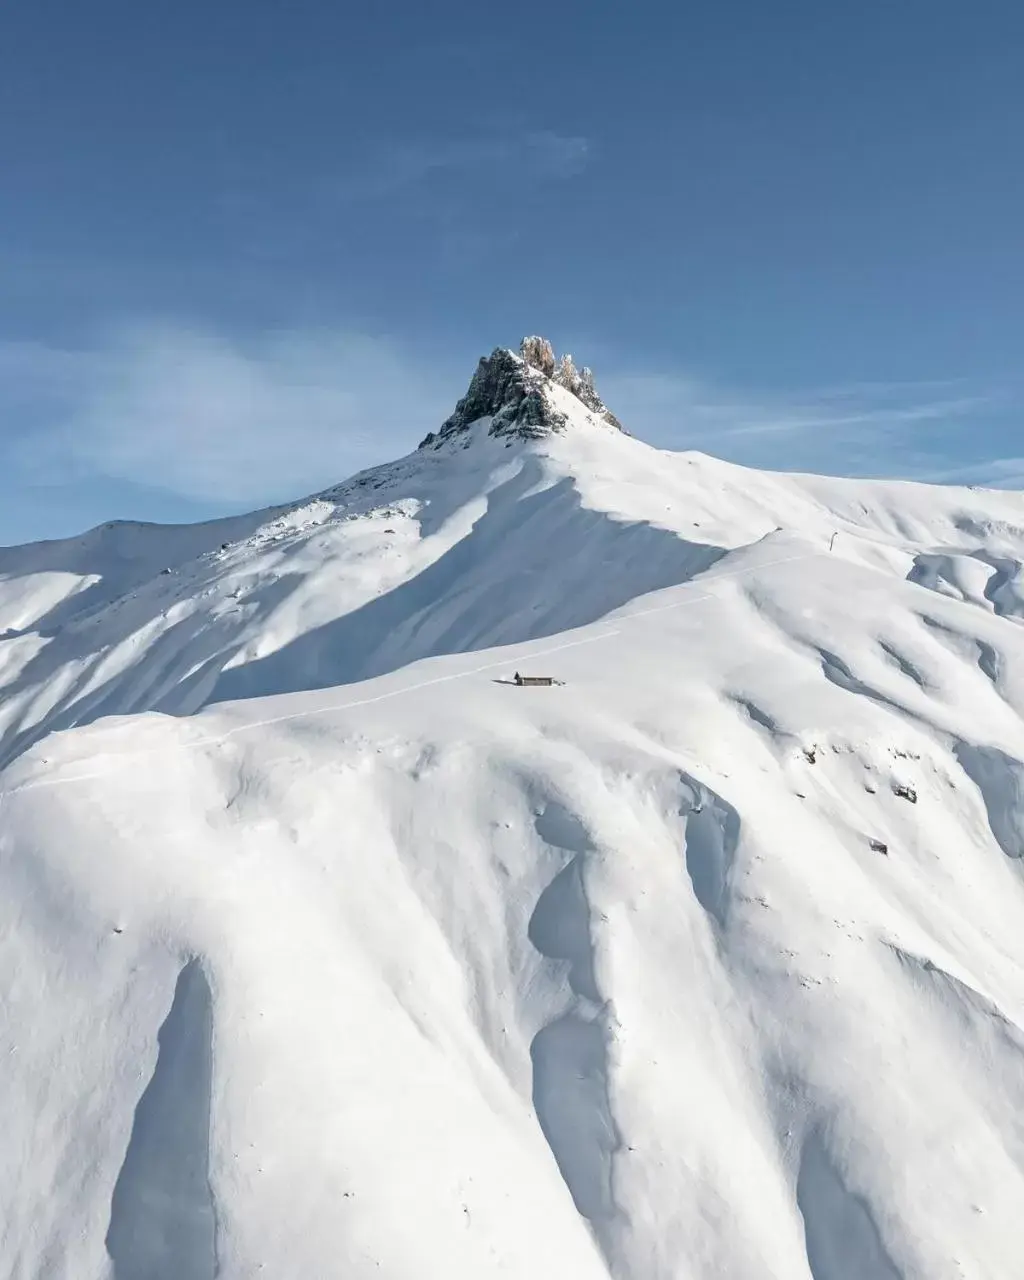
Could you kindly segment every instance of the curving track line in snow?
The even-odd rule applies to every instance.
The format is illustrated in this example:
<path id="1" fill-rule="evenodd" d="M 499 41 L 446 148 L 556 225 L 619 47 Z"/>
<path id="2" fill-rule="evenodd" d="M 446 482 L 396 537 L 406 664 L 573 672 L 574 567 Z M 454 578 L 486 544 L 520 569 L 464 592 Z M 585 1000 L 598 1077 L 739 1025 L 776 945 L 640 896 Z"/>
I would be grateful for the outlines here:
<path id="1" fill-rule="evenodd" d="M 369 697 L 288 712 L 259 720 L 251 720 L 219 733 L 184 743 L 169 744 L 130 753 L 133 758 L 162 755 L 169 751 L 185 751 L 220 745 L 232 738 L 248 731 L 321 715 L 359 708 L 390 700 L 434 686 L 466 679 L 497 670 L 507 670 L 511 660 L 505 659 L 421 681 Z M 716 596 L 706 592 L 666 604 L 631 612 L 616 625 L 589 636 L 525 653 L 522 657 L 532 660 L 617 636 L 629 622 L 714 600 Z M 110 773 L 107 767 L 65 777 L 37 779 L 9 789 L 0 790 L 0 804 L 5 797 L 33 790 L 95 780 Z M 739 578 L 748 574 L 787 564 L 822 557 L 828 553 L 813 551 L 785 557 L 723 573 L 712 574 L 701 580 L 700 586 L 720 580 Z M 693 583 L 683 583 L 679 589 L 684 590 Z"/>

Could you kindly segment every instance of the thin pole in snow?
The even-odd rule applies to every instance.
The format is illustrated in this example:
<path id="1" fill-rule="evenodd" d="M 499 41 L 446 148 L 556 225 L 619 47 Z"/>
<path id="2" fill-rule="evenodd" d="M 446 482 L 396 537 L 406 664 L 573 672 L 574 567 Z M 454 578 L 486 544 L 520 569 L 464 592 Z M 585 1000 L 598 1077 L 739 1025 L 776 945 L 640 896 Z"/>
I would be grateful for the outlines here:
<path id="1" fill-rule="evenodd" d="M 830 540 L 829 549 L 830 553 L 832 551 L 837 534 L 838 531 L 834 531 L 832 535 Z"/>

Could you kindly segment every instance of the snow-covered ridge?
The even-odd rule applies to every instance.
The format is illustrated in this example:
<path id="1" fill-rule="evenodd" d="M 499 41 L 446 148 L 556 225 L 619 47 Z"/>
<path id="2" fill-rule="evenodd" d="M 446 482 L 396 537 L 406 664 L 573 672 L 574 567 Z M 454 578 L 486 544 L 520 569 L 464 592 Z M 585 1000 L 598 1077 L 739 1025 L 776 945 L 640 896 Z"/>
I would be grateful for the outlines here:
<path id="1" fill-rule="evenodd" d="M 547 1280 L 945 1280 L 1016 1276 L 1024 1185 L 1024 495 L 753 472 L 697 454 L 665 454 L 617 430 L 545 372 L 564 430 L 496 433 L 486 413 L 404 458 L 284 508 L 188 529 L 110 526 L 69 542 L 0 551 L 0 917 L 1 1275 L 210 1280 L 317 1276 Z M 558 676 L 554 689 L 516 689 L 514 671 Z"/>
<path id="2" fill-rule="evenodd" d="M 557 386 L 573 429 L 532 440 L 492 434 L 488 418 L 293 506 L 198 526 L 107 525 L 79 539 L 0 551 L 0 758 L 11 759 L 42 734 L 107 715 L 149 710 L 189 715 L 210 701 L 334 685 L 386 672 L 418 658 L 528 640 L 592 622 L 639 595 L 688 580 L 722 557 L 777 530 L 821 548 L 840 530 L 835 554 L 994 607 L 985 593 L 991 580 L 1000 610 L 1019 613 L 1023 508 L 1018 495 L 884 483 L 868 484 L 752 472 L 697 454 L 665 454 L 602 424 Z"/>

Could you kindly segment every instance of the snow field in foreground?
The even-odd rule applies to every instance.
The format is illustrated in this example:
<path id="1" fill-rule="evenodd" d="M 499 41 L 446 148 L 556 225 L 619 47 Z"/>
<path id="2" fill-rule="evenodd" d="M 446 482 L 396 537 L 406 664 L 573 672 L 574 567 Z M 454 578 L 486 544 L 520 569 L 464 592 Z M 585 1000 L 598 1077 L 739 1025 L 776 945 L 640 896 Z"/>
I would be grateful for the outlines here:
<path id="1" fill-rule="evenodd" d="M 101 1276 L 182 1275 L 254 1276 L 579 1277 L 1012 1277 L 1024 1185 L 1020 839 L 1021 653 L 1016 620 L 851 558 L 769 538 L 685 586 L 669 588 L 573 633 L 500 651 L 430 659 L 363 684 L 222 705 L 187 719 L 138 715 L 50 736 L 5 771 L 0 814 L 5 1008 L 4 1260 L 13 1276 Z M 518 690 L 498 681 L 560 644 L 540 665 L 567 680 L 563 689 Z"/>

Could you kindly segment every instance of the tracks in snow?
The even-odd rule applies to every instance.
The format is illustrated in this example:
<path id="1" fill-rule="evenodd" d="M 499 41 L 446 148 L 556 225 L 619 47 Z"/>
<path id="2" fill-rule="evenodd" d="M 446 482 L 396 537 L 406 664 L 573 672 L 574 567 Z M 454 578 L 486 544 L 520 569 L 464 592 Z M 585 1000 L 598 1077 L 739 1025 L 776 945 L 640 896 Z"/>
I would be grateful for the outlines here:
<path id="1" fill-rule="evenodd" d="M 381 703 L 430 687 L 450 683 L 509 668 L 510 660 L 500 660 L 397 688 L 374 696 L 327 704 L 244 723 L 221 733 L 198 738 L 192 741 L 130 752 L 133 760 L 148 756 L 156 757 L 170 751 L 189 751 L 219 745 L 244 733 L 276 725 Z M 522 653 L 519 662 L 530 661 L 584 645 L 597 643 L 618 636 L 623 628 L 638 620 L 714 600 L 714 595 L 704 593 L 697 595 L 687 595 L 668 604 L 632 611 L 612 624 L 593 623 L 602 628 L 594 634 Z M 820 557 L 826 553 L 808 552 L 722 573 L 713 573 L 699 580 L 701 586 L 723 579 L 733 579 L 774 567 Z M 100 770 L 93 769 L 65 777 L 37 779 L 0 793 L 0 797 L 17 792 L 94 780 L 106 775 L 114 765 Z M 680 591 L 698 583 L 684 583 Z M 7 759 L 4 767 L 14 761 Z"/>

